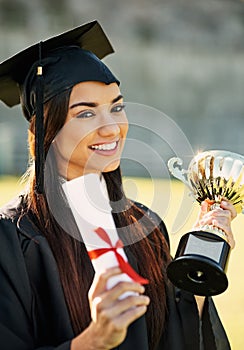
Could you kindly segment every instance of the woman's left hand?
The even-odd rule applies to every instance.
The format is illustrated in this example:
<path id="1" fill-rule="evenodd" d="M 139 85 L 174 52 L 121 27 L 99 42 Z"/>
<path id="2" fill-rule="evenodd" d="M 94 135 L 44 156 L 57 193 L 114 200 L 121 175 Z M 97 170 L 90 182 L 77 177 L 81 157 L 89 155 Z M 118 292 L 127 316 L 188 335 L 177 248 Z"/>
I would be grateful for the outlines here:
<path id="1" fill-rule="evenodd" d="M 237 215 L 236 209 L 230 202 L 225 199 L 223 199 L 220 204 L 220 208 L 216 208 L 212 210 L 210 209 L 212 204 L 207 200 L 203 201 L 201 205 L 201 210 L 197 222 L 194 227 L 196 228 L 200 226 L 208 225 L 212 225 L 224 231 L 226 235 L 227 240 L 233 250 L 235 245 L 235 241 L 233 235 L 231 227 L 231 222 Z"/>

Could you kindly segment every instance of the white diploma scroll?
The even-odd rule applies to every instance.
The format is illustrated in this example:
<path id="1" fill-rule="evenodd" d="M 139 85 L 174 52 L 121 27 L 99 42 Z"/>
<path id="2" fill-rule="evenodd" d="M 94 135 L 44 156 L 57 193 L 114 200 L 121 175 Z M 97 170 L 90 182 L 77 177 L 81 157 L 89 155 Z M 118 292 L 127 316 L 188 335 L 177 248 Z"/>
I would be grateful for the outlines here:
<path id="1" fill-rule="evenodd" d="M 108 248 L 108 250 L 96 258 L 91 260 L 96 273 L 100 274 L 109 268 L 119 266 L 119 263 L 116 254 L 121 256 L 125 262 L 129 262 L 122 247 L 115 248 L 120 245 L 117 243 L 120 242 L 111 211 L 106 185 L 104 179 L 97 174 L 88 174 L 66 182 L 62 186 L 80 232 L 83 241 L 89 254 L 100 249 Z M 109 279 L 107 286 L 108 290 L 121 281 L 132 281 L 132 279 L 126 272 Z M 103 239 L 97 234 L 98 230 L 106 233 L 109 238 L 110 243 Z M 128 296 L 128 293 L 124 293 L 121 298 Z M 114 250 L 108 251 L 110 247 Z"/>

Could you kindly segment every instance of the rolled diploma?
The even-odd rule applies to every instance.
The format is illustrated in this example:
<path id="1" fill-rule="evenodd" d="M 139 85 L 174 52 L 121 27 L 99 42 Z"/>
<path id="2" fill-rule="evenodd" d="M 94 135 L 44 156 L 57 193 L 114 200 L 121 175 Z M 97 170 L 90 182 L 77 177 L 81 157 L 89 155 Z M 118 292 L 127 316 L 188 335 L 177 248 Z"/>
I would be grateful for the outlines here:
<path id="1" fill-rule="evenodd" d="M 100 176 L 97 174 L 88 174 L 66 182 L 62 186 L 71 209 L 82 238 L 88 252 L 94 250 L 102 248 L 110 248 L 110 246 L 96 234 L 95 230 L 99 227 L 103 228 L 108 234 L 113 246 L 114 247 L 119 239 L 112 215 L 108 197 L 106 185 L 103 178 L 100 181 Z M 119 264 L 113 251 L 108 251 L 97 258 L 91 260 L 96 273 L 100 274 L 109 268 L 119 266 Z M 107 289 L 111 288 L 119 282 L 124 281 L 132 282 L 132 279 L 125 273 L 109 278 L 107 285 Z M 123 248 L 118 248 L 117 251 L 123 257 L 125 261 L 128 261 Z M 136 293 L 132 292 L 126 292 L 119 298 L 121 299 Z"/>

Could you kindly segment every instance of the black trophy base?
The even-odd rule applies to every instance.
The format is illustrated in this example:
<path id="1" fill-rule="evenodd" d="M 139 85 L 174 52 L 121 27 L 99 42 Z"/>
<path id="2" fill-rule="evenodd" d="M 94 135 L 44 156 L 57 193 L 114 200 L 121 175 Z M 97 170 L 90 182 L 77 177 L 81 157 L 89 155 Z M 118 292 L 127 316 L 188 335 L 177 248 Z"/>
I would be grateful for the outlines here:
<path id="1" fill-rule="evenodd" d="M 175 258 L 167 267 L 167 275 L 171 282 L 177 287 L 190 292 L 196 295 L 209 296 L 220 294 L 226 290 L 228 286 L 228 281 L 225 273 L 227 266 L 230 249 L 229 244 L 223 239 L 213 233 L 200 231 L 193 231 L 183 236 L 180 241 Z"/>

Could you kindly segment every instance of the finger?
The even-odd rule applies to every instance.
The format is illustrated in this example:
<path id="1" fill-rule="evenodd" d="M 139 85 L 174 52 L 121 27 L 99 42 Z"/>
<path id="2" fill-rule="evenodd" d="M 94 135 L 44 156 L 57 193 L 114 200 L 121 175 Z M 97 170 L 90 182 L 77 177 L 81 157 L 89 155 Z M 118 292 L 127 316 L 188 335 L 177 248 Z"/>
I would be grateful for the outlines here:
<path id="1" fill-rule="evenodd" d="M 208 213 L 208 209 L 209 205 L 207 202 L 208 201 L 203 201 L 201 204 L 201 208 L 197 219 L 196 222 L 193 227 L 197 227 L 195 228 L 199 227 L 200 223 L 200 222 L 204 216 Z"/>
<path id="2" fill-rule="evenodd" d="M 121 269 L 118 267 L 114 267 L 108 269 L 102 273 L 100 274 L 95 274 L 95 276 L 93 282 L 89 291 L 88 296 L 90 300 L 94 298 L 105 291 L 106 291 L 107 287 L 106 289 L 108 279 L 114 276 L 118 275 L 122 273 Z"/>
<path id="3" fill-rule="evenodd" d="M 143 305 L 135 308 L 131 308 L 118 317 L 117 324 L 118 322 L 119 327 L 124 328 L 122 327 L 127 327 L 132 323 L 139 318 L 144 314 L 145 314 L 147 310 L 147 306 Z"/>
<path id="4" fill-rule="evenodd" d="M 213 227 L 219 228 L 225 231 L 226 232 L 231 232 L 231 228 L 230 221 L 228 218 L 224 217 L 211 217 L 208 219 L 202 219 L 201 224 L 202 227 L 210 225 L 211 226 L 215 226 Z"/>
<path id="5" fill-rule="evenodd" d="M 226 200 L 222 200 L 220 205 L 222 209 L 227 210 L 231 213 L 231 219 L 233 219 L 237 216 L 237 212 L 233 204 Z"/>
<path id="6" fill-rule="evenodd" d="M 218 220 L 216 221 L 223 220 L 230 225 L 231 219 L 231 212 L 228 210 L 224 210 L 221 208 L 217 208 L 215 209 L 210 211 L 202 217 L 202 218 L 199 223 L 201 224 L 199 225 L 211 224 L 213 220 Z"/>
<path id="7" fill-rule="evenodd" d="M 99 318 L 99 321 L 103 323 L 104 324 L 108 322 L 111 320 L 116 318 L 120 316 L 129 310 L 132 309 L 143 306 L 147 307 L 150 301 L 150 300 L 147 296 L 143 295 L 132 295 L 134 296 L 129 296 L 122 300 L 118 300 L 110 305 L 110 307 L 105 307 L 103 302 L 97 304 L 96 307 L 97 318 Z"/>
<path id="8" fill-rule="evenodd" d="M 231 228 L 229 220 L 226 218 L 214 218 L 212 221 L 212 225 L 215 227 L 219 228 L 225 231 L 226 233 L 231 232 Z"/>
<path id="9" fill-rule="evenodd" d="M 130 292 L 136 294 L 140 294 L 144 293 L 145 289 L 143 286 L 138 283 L 132 282 L 119 282 L 112 288 L 107 293 L 111 299 L 116 300 L 123 294 L 127 292 Z"/>
<path id="10" fill-rule="evenodd" d="M 101 299 L 101 303 L 100 304 L 101 308 L 107 308 L 112 307 L 114 303 L 116 303 L 121 296 L 125 293 L 129 293 L 131 295 L 138 295 L 144 293 L 145 289 L 144 287 L 137 283 L 131 282 L 120 282 L 112 288 L 100 294 L 99 297 Z M 91 300 L 92 308 L 93 306 L 93 301 Z"/>
<path id="11" fill-rule="evenodd" d="M 230 225 L 223 221 L 221 221 L 213 220 L 213 224 L 216 228 L 217 227 L 222 230 L 225 234 L 226 239 L 232 249 L 235 247 L 235 241 Z"/>
<path id="12" fill-rule="evenodd" d="M 96 297 L 92 300 L 91 307 L 91 316 L 92 320 L 96 323 L 98 321 L 98 317 L 99 309 L 101 309 L 102 302 L 102 298 L 100 297 Z"/>
<path id="13" fill-rule="evenodd" d="M 208 213 L 209 209 L 209 203 L 207 201 L 203 201 L 201 204 L 200 218 L 201 218 Z"/>
<path id="14" fill-rule="evenodd" d="M 235 242 L 233 234 L 231 229 L 230 220 L 230 213 L 225 213 L 225 214 L 217 216 L 212 215 L 204 216 L 206 217 L 202 219 L 200 223 L 203 227 L 206 225 L 212 225 L 217 228 L 223 231 L 226 239 L 227 241 L 230 245 L 232 249 L 235 247 Z M 221 211 L 224 213 L 224 210 Z"/>

